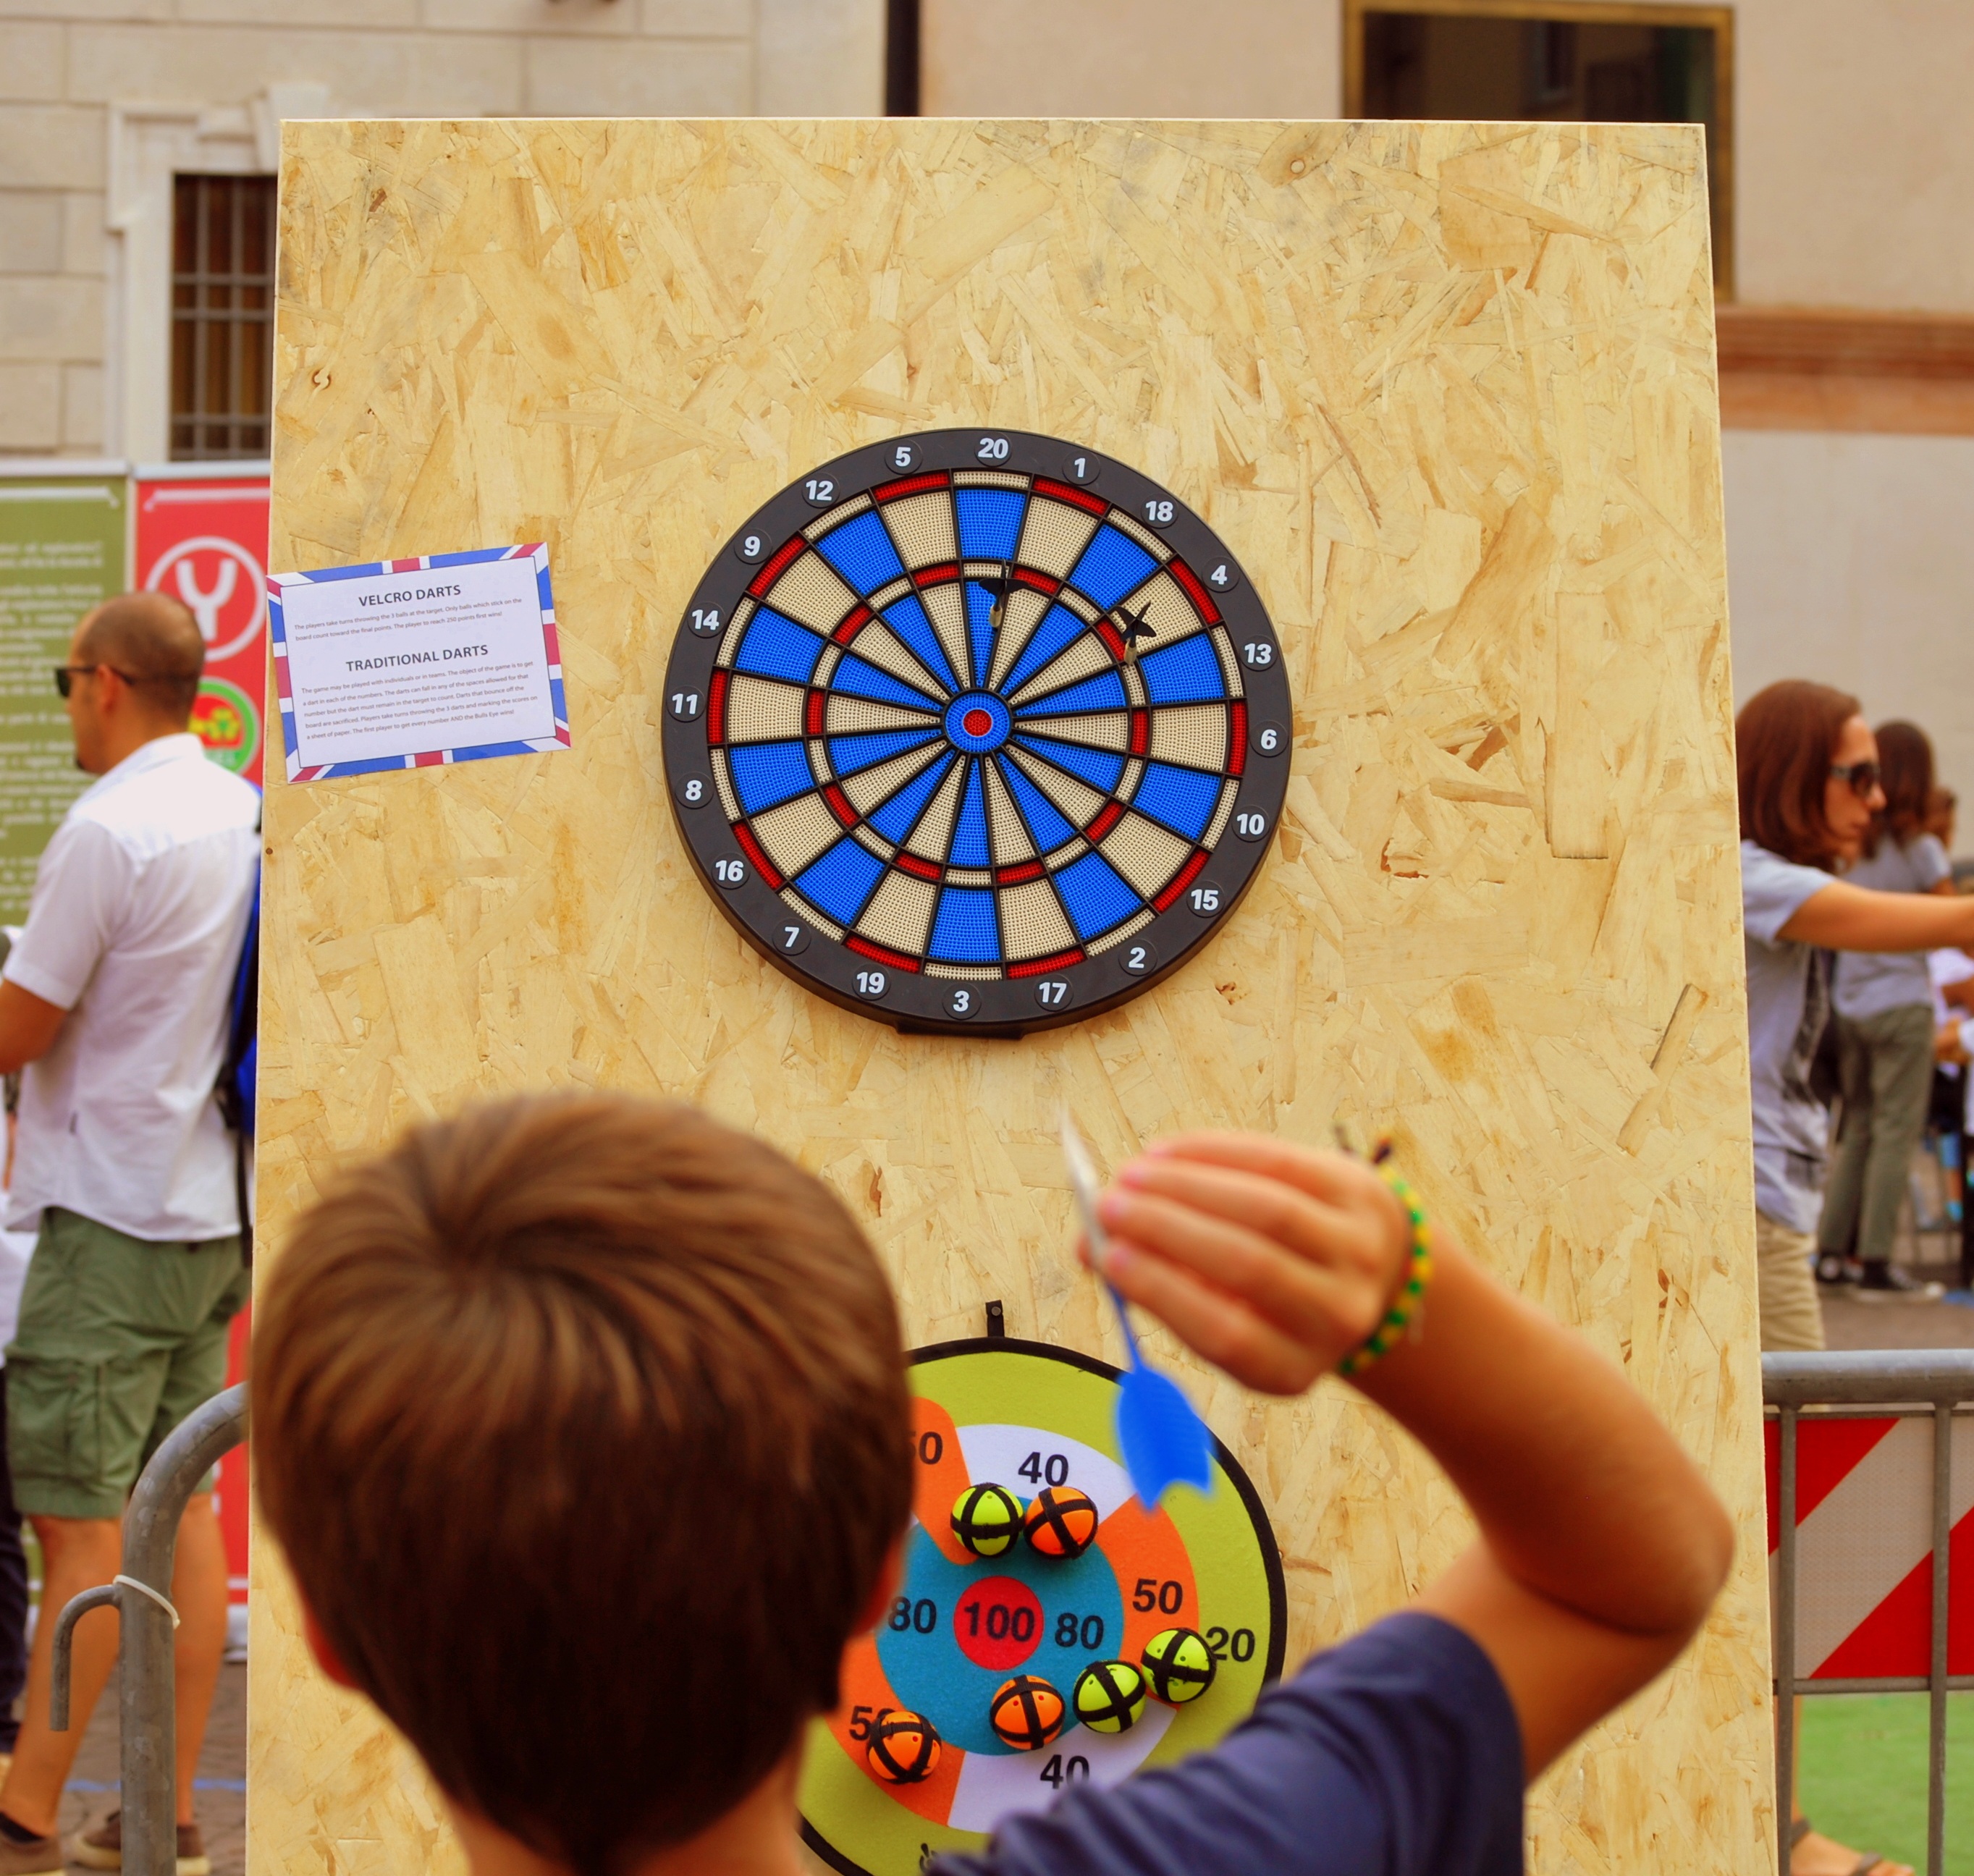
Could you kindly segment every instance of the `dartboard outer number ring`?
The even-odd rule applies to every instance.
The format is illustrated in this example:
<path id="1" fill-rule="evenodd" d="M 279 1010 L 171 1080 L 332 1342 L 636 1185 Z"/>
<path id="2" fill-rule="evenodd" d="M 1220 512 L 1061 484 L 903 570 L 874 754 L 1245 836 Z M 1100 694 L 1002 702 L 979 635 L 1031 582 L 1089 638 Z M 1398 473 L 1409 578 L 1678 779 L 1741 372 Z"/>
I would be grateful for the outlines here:
<path id="1" fill-rule="evenodd" d="M 669 799 L 684 842 L 715 904 L 749 943 L 812 992 L 905 1031 L 1007 1037 L 1084 1019 L 1136 996 L 1189 960 L 1232 914 L 1264 864 L 1282 808 L 1290 769 L 1290 697 L 1280 645 L 1251 576 L 1199 515 L 1157 484 L 1124 464 L 1063 439 L 1015 431 L 956 428 L 894 438 L 847 453 L 796 480 L 753 514 L 714 556 L 681 620 L 665 676 L 662 742 Z M 907 479 L 940 479 L 956 502 L 956 477 L 987 473 L 1025 479 L 1030 500 L 1038 480 L 1108 504 L 1098 534 L 1122 511 L 1140 540 L 1194 571 L 1189 582 L 1175 574 L 1205 625 L 1188 634 L 1213 641 L 1222 667 L 1228 723 L 1220 802 L 1210 835 L 1189 835 L 1194 848 L 1178 894 L 1161 907 L 1146 896 L 1129 940 L 1096 935 L 1104 948 L 1044 963 L 1002 956 L 995 975 L 956 979 L 948 962 L 873 946 L 849 927 L 828 929 L 753 837 L 754 815 L 740 800 L 726 740 L 726 724 L 709 722 L 735 676 L 730 643 L 763 614 L 782 556 L 826 537 L 841 509 Z M 988 717 L 980 740 L 1016 740 L 1022 726 L 988 697 L 970 717 L 956 697 L 941 723 L 946 746 L 965 768 L 969 723 Z M 973 589 L 997 572 L 962 550 L 943 576 L 976 607 Z M 1133 696 L 1139 719 L 1154 722 L 1162 710 L 1141 671 Z M 1006 867 L 989 867 L 997 917 L 1005 920 Z M 846 795 L 816 778 L 815 792 L 843 818 Z M 1225 584 L 1208 594 L 1197 570 L 1221 567 Z M 877 845 L 873 828 L 844 818 L 845 832 Z M 805 694 L 834 707 L 838 695 L 811 684 Z M 998 570 L 1004 582 L 1028 570 L 1013 559 Z M 803 743 L 815 750 L 836 746 L 819 733 Z M 826 644 L 822 655 L 833 677 L 842 667 Z M 980 690 L 966 671 L 952 689 Z M 1077 835 L 1103 832 L 1101 812 Z M 915 598 L 923 569 L 907 565 Z M 1103 644 L 1117 636 L 1110 608 Z M 969 994 L 963 1013 L 951 1006 L 961 990 Z"/>

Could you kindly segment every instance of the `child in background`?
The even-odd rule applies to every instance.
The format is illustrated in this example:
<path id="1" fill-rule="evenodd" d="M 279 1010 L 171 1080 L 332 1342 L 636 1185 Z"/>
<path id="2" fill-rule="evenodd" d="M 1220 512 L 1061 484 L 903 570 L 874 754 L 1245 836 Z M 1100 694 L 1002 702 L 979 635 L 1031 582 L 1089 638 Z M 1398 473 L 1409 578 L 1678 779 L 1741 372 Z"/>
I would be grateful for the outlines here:
<path id="1" fill-rule="evenodd" d="M 300 1220 L 259 1304 L 252 1402 L 261 1503 L 296 1575 L 307 1637 L 327 1674 L 366 1694 L 412 1740 L 444 1793 L 475 1876 L 795 1876 L 796 1786 L 808 1722 L 835 1704 L 841 1650 L 890 1601 L 910 1515 L 909 1402 L 894 1306 L 874 1252 L 833 1193 L 776 1152 L 684 1107 L 590 1094 L 508 1100 L 415 1130 L 386 1156 L 355 1169 Z M 1594 1720 L 1664 1671 L 1701 1621 L 1728 1569 L 1733 1530 L 1719 1500 L 1615 1368 L 1490 1277 L 1435 1225 L 1431 1285 L 1417 1330 L 1351 1380 L 1435 1455 L 1477 1520 L 1476 1541 L 1410 1608 L 1305 1664 L 1215 1750 L 1005 1825 L 982 1857 L 936 1861 L 949 1876 L 1512 1876 L 1523 1868 L 1521 1788 Z M 1217 1133 L 1165 1140 L 1123 1166 L 1102 1200 L 1107 1278 L 1205 1357 L 1260 1392 L 1296 1396 L 1365 1347 L 1416 1266 L 1408 1217 L 1383 1179 L 1359 1161 L 1254 1136 Z"/>
<path id="2" fill-rule="evenodd" d="M 1927 957 L 1934 1003 L 1936 1074 L 1935 1095 L 1930 1123 L 1938 1134 L 1949 1198 L 1949 1216 L 1959 1225 L 1960 1283 L 1964 1288 L 1974 1276 L 1974 1208 L 1969 1205 L 1966 1174 L 1970 1146 L 1974 1145 L 1974 958 L 1962 949 L 1936 949 Z"/>

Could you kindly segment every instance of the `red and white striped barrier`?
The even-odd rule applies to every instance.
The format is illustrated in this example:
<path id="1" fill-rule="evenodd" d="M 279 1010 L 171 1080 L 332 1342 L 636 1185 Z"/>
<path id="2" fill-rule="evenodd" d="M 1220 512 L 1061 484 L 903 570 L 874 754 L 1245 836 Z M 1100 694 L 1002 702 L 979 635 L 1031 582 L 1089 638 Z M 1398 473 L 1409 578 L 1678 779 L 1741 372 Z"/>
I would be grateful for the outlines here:
<path id="1" fill-rule="evenodd" d="M 1828 1418 L 1806 1414 L 1797 1421 L 1796 1677 L 1805 1681 L 1926 1676 L 1931 1644 L 1933 1417 Z M 1953 1420 L 1947 1673 L 1974 1674 L 1974 1418 Z M 1772 1419 L 1765 1426 L 1769 1552 L 1772 1596 L 1779 1546 L 1779 1425 Z"/>

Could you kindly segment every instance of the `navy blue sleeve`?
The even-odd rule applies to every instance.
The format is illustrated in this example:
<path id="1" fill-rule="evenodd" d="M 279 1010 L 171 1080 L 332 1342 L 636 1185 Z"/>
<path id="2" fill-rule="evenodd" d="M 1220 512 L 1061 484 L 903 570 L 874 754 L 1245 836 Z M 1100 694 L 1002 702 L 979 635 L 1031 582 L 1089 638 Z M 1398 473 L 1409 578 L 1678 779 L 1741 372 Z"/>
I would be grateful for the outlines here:
<path id="1" fill-rule="evenodd" d="M 1008 1821 L 980 1858 L 942 1858 L 931 1867 L 943 1876 L 1520 1876 L 1523 1870 L 1522 1752 L 1518 1722 L 1498 1675 L 1480 1647 L 1458 1628 L 1435 1617 L 1410 1612 L 1392 1617 L 1310 1663 L 1260 1700 L 1252 1716 L 1215 1748 L 1101 1792 L 1081 1789 L 1042 1813 Z"/>

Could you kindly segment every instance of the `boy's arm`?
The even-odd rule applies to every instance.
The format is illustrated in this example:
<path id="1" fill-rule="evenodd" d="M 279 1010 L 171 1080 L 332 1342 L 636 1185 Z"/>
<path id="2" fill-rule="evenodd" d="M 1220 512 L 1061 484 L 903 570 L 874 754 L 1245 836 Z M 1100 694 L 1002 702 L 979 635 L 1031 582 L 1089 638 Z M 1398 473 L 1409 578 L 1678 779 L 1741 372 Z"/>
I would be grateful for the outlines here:
<path id="1" fill-rule="evenodd" d="M 1702 1476 L 1620 1374 L 1583 1343 L 1493 1281 L 1437 1226 L 1431 1228 L 1435 1268 L 1418 1333 L 1363 1373 L 1356 1384 L 1414 1434 L 1444 1468 L 1477 1518 L 1479 1541 L 1421 1597 L 1419 1605 L 1464 1629 L 1493 1661 L 1516 1710 L 1531 1776 L 1593 1721 L 1667 1666 L 1698 1625 L 1726 1576 L 1734 1541 L 1727 1515 Z M 1406 1266 L 1408 1227 L 1385 1184 L 1362 1163 L 1254 1136 L 1195 1135 L 1163 1142 L 1123 1167 L 1100 1203 L 1111 1249 L 1105 1273 L 1125 1295 L 1156 1314 L 1196 1350 L 1250 1386 L 1277 1393 L 1300 1392 L 1363 1340 L 1382 1315 Z"/>

